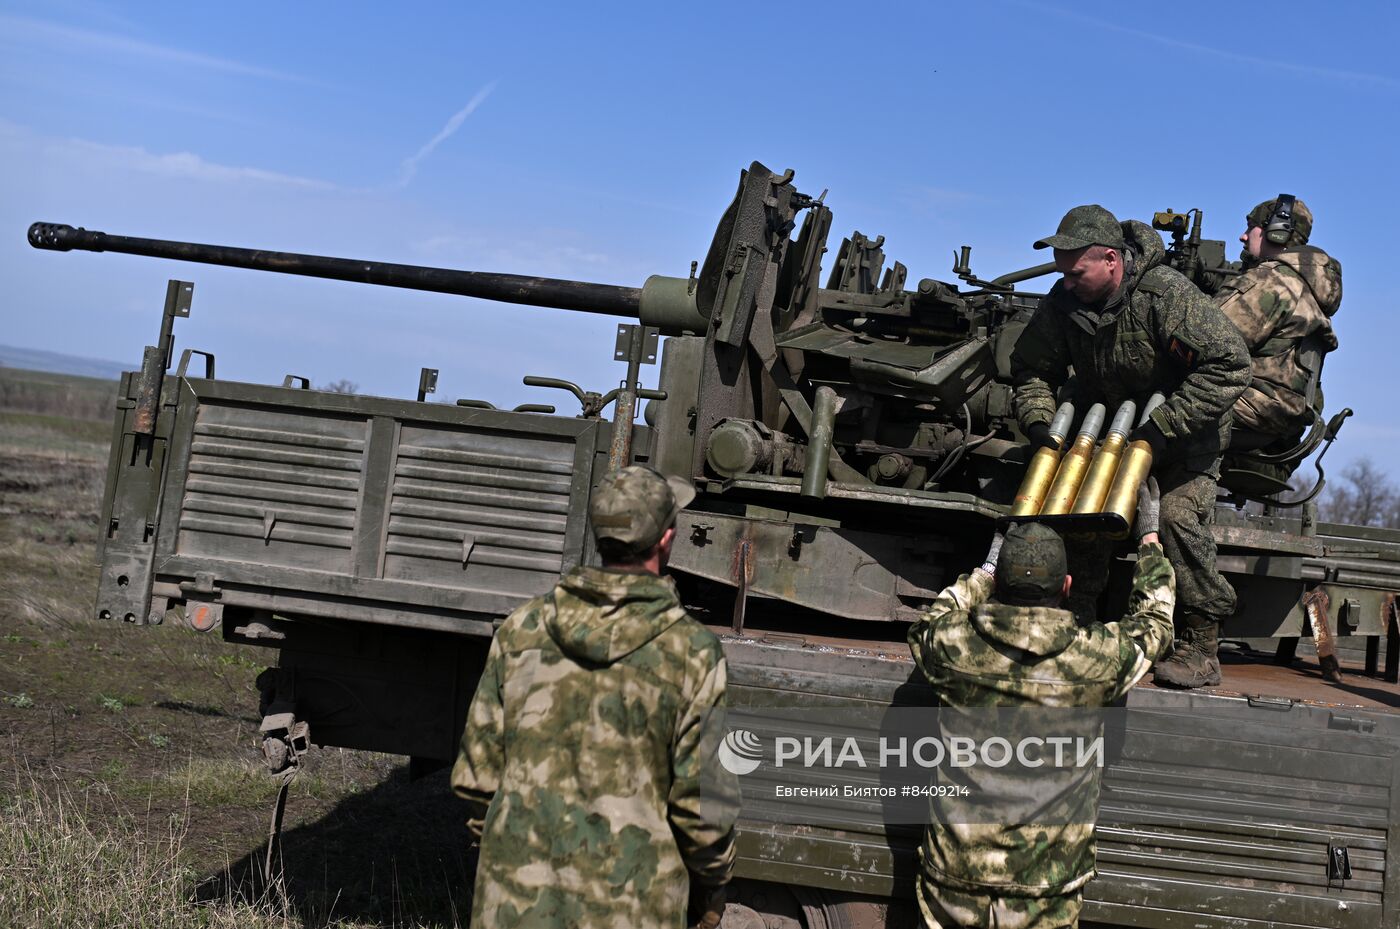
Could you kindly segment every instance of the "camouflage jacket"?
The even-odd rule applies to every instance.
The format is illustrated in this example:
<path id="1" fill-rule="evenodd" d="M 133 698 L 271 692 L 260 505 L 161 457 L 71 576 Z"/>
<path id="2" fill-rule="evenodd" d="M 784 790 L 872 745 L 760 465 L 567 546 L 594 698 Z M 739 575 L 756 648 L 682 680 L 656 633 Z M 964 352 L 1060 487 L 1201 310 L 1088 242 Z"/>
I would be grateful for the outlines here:
<path id="1" fill-rule="evenodd" d="M 713 888 L 728 883 L 734 855 L 733 830 L 738 801 L 737 780 L 716 763 L 726 688 L 726 666 L 718 639 L 685 613 L 670 579 L 581 567 L 569 572 L 552 592 L 513 611 L 495 635 L 468 716 L 452 778 L 453 789 L 470 803 L 469 827 L 481 841 L 471 925 L 497 927 L 682 927 L 691 880 Z"/>
<path id="2" fill-rule="evenodd" d="M 1303 340 L 1313 337 L 1323 355 L 1339 345 L 1330 320 L 1340 306 L 1342 295 L 1341 265 L 1319 248 L 1304 246 L 1287 249 L 1275 258 L 1264 260 L 1237 277 L 1230 278 L 1215 297 L 1225 315 L 1239 328 L 1251 356 L 1252 382 L 1234 407 L 1235 420 L 1242 426 L 1258 432 L 1288 437 L 1299 434 L 1313 422 L 1305 395 L 1310 373 L 1299 364 L 1298 349 Z M 1314 404 L 1321 409 L 1320 389 Z"/>
<path id="3" fill-rule="evenodd" d="M 1106 403 L 1109 417 L 1125 400 L 1135 400 L 1140 411 L 1153 391 L 1164 391 L 1167 399 L 1151 416 L 1168 441 L 1163 460 L 1184 465 L 1188 470 L 1217 474 L 1217 460 L 1228 444 L 1231 406 L 1250 381 L 1249 355 L 1235 327 L 1186 277 L 1162 263 L 1166 252 L 1157 233 L 1141 222 L 1127 221 L 1121 224 L 1129 245 L 1123 286 L 1100 310 L 1083 305 L 1057 282 L 1033 312 L 1011 355 L 1015 408 L 1022 427 L 1051 421 L 1056 408 L 1056 394 L 1074 370 L 1074 384 L 1069 396 L 1081 416 L 1094 401 Z"/>
<path id="4" fill-rule="evenodd" d="M 981 570 L 959 577 L 910 628 L 908 639 L 915 661 L 945 707 L 1101 707 L 1125 695 L 1172 643 L 1175 575 L 1159 544 L 1140 546 L 1127 617 L 1118 622 L 1079 628 L 1068 610 L 987 603 L 995 581 Z M 1046 787 L 1049 769 L 1037 774 L 1034 789 L 1038 804 L 1061 811 L 1056 824 L 942 822 L 935 804 L 920 855 L 925 880 L 970 893 L 1037 897 L 1073 892 L 1093 877 L 1096 849 L 1093 837 L 1100 774 L 1097 767 L 1085 767 Z M 998 796 L 1020 797 L 1031 788 L 995 773 L 968 767 L 972 793 L 992 805 Z"/>

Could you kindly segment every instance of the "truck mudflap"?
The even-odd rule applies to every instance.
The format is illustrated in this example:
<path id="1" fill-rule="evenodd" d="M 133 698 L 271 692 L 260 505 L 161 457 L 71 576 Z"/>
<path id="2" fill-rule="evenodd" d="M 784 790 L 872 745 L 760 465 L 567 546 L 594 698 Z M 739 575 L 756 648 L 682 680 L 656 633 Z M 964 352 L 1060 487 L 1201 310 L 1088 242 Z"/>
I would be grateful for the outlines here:
<path id="1" fill-rule="evenodd" d="M 127 377 L 118 411 L 103 519 L 109 530 L 102 549 L 98 615 L 136 622 L 160 618 L 171 602 L 186 602 L 186 618 L 198 628 L 212 628 L 233 608 L 490 636 L 493 622 L 550 587 L 562 572 L 585 559 L 587 496 L 607 449 L 609 425 L 598 420 L 490 410 L 183 377 L 167 378 L 155 438 L 139 441 L 133 430 L 135 377 Z"/>
<path id="2" fill-rule="evenodd" d="M 1174 692 L 1141 686 L 1129 695 L 1121 741 L 1107 753 L 1097 830 L 1098 874 L 1085 888 L 1084 921 L 1164 929 L 1280 926 L 1343 929 L 1400 925 L 1400 864 L 1389 851 L 1400 846 L 1400 715 L 1391 710 L 1311 704 L 1289 699 Z M 731 707 L 890 707 L 931 705 L 932 694 L 897 644 L 856 648 L 806 643 L 792 636 L 776 641 L 726 636 Z M 741 821 L 738 873 L 744 878 L 817 887 L 859 895 L 911 897 L 922 828 L 911 825 L 840 829 L 747 816 Z M 746 810 L 762 810 L 788 773 L 763 765 L 741 779 Z M 855 768 L 851 783 L 869 773 Z"/>

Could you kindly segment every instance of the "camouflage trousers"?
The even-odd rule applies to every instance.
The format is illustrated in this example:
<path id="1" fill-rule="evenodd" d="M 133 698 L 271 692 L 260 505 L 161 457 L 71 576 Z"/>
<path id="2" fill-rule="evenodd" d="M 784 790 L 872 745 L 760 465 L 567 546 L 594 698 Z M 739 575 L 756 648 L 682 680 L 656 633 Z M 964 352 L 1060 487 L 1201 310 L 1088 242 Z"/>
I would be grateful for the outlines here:
<path id="1" fill-rule="evenodd" d="M 1157 475 L 1161 492 L 1160 535 L 1164 551 L 1176 573 L 1176 615 L 1197 614 L 1223 624 L 1236 610 L 1236 593 L 1216 568 L 1216 545 L 1210 528 L 1214 523 L 1216 480 L 1209 475 L 1174 468 Z M 1108 565 L 1116 545 L 1110 541 L 1066 538 L 1067 569 L 1072 578 L 1071 593 L 1067 605 L 1079 623 L 1086 625 L 1094 621 L 1111 622 L 1121 617 L 1097 615 L 1098 602 L 1107 584 Z"/>
<path id="2" fill-rule="evenodd" d="M 1059 929 L 1078 926 L 1082 900 L 1081 892 L 1042 897 L 1002 896 L 979 895 L 951 889 L 934 883 L 921 874 L 918 883 L 919 906 L 926 928 L 931 929 Z"/>

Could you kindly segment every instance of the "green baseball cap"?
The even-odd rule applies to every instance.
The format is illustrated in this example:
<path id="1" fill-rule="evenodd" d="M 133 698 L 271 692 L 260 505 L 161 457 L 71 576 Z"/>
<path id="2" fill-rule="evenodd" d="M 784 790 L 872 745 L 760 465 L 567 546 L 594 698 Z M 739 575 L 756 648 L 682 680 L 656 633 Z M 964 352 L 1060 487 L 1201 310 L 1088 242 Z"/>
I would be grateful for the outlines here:
<path id="1" fill-rule="evenodd" d="M 1066 573 L 1066 557 L 1063 541 L 1057 533 L 1041 523 L 1025 523 L 1015 525 L 1006 531 L 995 571 L 996 595 L 1001 602 L 1014 605 L 1040 605 L 1046 603 L 1062 590 Z"/>
<path id="2" fill-rule="evenodd" d="M 1126 247 L 1121 225 L 1112 213 L 1099 204 L 1076 206 L 1068 212 L 1060 222 L 1055 235 L 1034 242 L 1035 249 L 1052 248 L 1059 250 L 1075 250 L 1094 245 L 1100 245 L 1122 250 Z"/>
<path id="3" fill-rule="evenodd" d="M 1295 198 L 1293 210 L 1293 232 L 1288 241 L 1287 246 L 1305 245 L 1308 241 L 1313 227 L 1313 214 L 1301 199 Z M 1258 227 L 1266 227 L 1277 203 L 1277 198 L 1263 201 L 1246 215 L 1247 228 Z"/>
<path id="4" fill-rule="evenodd" d="M 649 467 L 635 465 L 623 468 L 614 474 L 604 477 L 594 492 L 590 504 L 590 519 L 594 536 L 600 540 L 609 539 L 622 544 L 632 553 L 641 553 L 655 545 L 672 525 L 678 513 L 695 498 L 695 490 L 689 482 L 677 477 L 665 477 Z"/>

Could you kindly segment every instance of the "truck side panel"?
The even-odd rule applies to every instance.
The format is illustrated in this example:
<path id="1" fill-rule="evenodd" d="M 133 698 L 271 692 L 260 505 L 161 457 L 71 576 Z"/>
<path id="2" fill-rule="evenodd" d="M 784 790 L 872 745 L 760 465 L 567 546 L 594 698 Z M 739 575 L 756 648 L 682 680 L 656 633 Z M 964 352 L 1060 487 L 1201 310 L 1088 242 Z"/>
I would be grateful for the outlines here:
<path id="1" fill-rule="evenodd" d="M 491 622 L 540 592 L 584 556 L 587 503 L 599 438 L 599 422 L 187 379 L 182 382 L 156 553 L 156 594 L 173 599 L 208 599 L 224 607 L 243 607 L 489 635 Z"/>
<path id="2" fill-rule="evenodd" d="M 1110 754 L 1104 774 L 1097 838 L 1099 875 L 1085 888 L 1085 920 L 1160 929 L 1200 926 L 1288 926 L 1349 929 L 1395 924 L 1400 894 L 1400 864 L 1389 854 L 1400 834 L 1400 718 L 1384 711 L 1315 706 L 1288 701 L 1182 694 L 1141 687 L 1131 692 L 1121 754 Z M 732 706 L 773 707 L 930 706 L 933 696 L 905 655 L 727 638 Z M 747 878 L 879 896 L 913 894 L 921 829 L 910 825 L 841 829 L 749 819 L 741 822 L 739 874 Z M 801 769 L 774 770 L 765 765 L 741 779 L 746 810 L 772 809 L 775 784 L 803 784 Z M 1348 880 L 1329 879 L 1329 859 L 1343 848 L 1353 872 Z M 852 768 L 850 783 L 869 781 L 870 771 Z M 1200 758 L 1219 758 L 1218 767 L 1191 762 Z"/>

